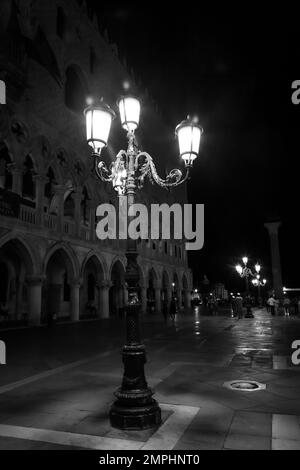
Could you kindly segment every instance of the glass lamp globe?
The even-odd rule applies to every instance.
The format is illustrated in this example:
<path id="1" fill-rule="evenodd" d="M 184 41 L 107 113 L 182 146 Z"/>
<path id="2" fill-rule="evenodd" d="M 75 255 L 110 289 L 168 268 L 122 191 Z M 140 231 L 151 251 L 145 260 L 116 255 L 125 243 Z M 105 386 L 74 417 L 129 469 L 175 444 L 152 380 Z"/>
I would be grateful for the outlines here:
<path id="1" fill-rule="evenodd" d="M 184 160 L 186 167 L 191 167 L 194 161 L 197 157 L 199 153 L 201 137 L 204 130 L 195 122 L 189 118 L 187 118 L 176 127 L 175 133 L 178 139 L 179 148 L 180 156 Z"/>
<path id="2" fill-rule="evenodd" d="M 100 155 L 102 149 L 107 146 L 109 136 L 112 122 L 115 117 L 114 111 L 107 105 L 102 102 L 96 105 L 90 105 L 84 112 L 86 120 L 86 124 L 87 142 L 93 149 L 96 154 Z"/>
<path id="3" fill-rule="evenodd" d="M 139 101 L 137 98 L 127 95 L 129 96 L 122 96 L 118 101 L 118 105 L 120 114 L 121 124 L 124 129 L 128 132 L 133 133 L 139 125 L 141 106 Z"/>

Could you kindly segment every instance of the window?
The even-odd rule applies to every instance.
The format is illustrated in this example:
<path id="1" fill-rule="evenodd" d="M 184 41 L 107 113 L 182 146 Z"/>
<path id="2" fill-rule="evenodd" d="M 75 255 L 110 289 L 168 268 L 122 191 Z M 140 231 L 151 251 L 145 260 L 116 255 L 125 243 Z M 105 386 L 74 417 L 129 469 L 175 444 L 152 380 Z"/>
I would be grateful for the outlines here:
<path id="1" fill-rule="evenodd" d="M 164 244 L 164 249 L 166 255 L 168 252 L 168 245 L 166 241 Z"/>
<path id="2" fill-rule="evenodd" d="M 82 194 L 81 207 L 81 218 L 82 222 L 86 225 L 88 225 L 89 221 L 88 201 L 89 200 L 88 193 L 86 187 L 84 187 L 83 190 Z"/>
<path id="3" fill-rule="evenodd" d="M 175 244 L 175 257 L 177 257 L 177 246 Z"/>
<path id="4" fill-rule="evenodd" d="M 64 203 L 64 216 L 69 218 L 74 219 L 75 211 L 75 206 L 74 201 L 72 195 L 74 193 L 70 193 L 66 199 Z"/>
<path id="5" fill-rule="evenodd" d="M 12 175 L 9 169 L 9 164 L 11 164 L 12 163 L 6 146 L 4 146 L 0 151 L 0 188 L 11 190 L 12 188 Z"/>
<path id="6" fill-rule="evenodd" d="M 27 155 L 24 164 L 23 176 L 22 187 L 22 193 L 23 197 L 29 198 L 31 199 L 35 199 L 35 184 L 33 179 L 34 171 L 34 166 L 32 160 L 29 155 Z"/>
<path id="7" fill-rule="evenodd" d="M 152 249 L 155 250 L 156 250 L 156 244 L 154 243 L 152 243 Z"/>
<path id="8" fill-rule="evenodd" d="M 45 188 L 45 197 L 51 200 L 55 192 L 54 188 L 57 183 L 56 182 L 54 173 L 51 167 L 50 167 L 47 173 L 48 182 L 46 183 Z"/>

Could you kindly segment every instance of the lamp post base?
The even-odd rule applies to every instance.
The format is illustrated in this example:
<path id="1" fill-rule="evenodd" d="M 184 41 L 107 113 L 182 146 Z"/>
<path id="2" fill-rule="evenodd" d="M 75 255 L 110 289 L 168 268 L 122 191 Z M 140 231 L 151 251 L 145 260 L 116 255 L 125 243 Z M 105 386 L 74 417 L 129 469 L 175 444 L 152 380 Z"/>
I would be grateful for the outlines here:
<path id="1" fill-rule="evenodd" d="M 122 354 L 123 358 L 124 370 L 122 385 L 115 393 L 117 399 L 112 406 L 109 413 L 111 426 L 123 430 L 140 430 L 157 427 L 161 424 L 161 411 L 157 402 L 153 397 L 153 391 L 149 388 L 145 377 L 144 368 L 146 361 L 146 356 L 145 347 L 140 341 L 139 324 L 140 304 L 128 303 L 126 310 L 127 336 L 127 343 L 123 348 Z"/>
<path id="2" fill-rule="evenodd" d="M 132 406 L 131 406 L 120 403 L 118 401 L 113 404 L 110 411 L 110 420 L 111 426 L 119 429 L 126 430 L 142 430 L 157 427 L 161 424 L 161 410 L 155 399 L 151 399 L 150 403 L 146 404 L 143 406 L 135 406 L 133 402 Z"/>

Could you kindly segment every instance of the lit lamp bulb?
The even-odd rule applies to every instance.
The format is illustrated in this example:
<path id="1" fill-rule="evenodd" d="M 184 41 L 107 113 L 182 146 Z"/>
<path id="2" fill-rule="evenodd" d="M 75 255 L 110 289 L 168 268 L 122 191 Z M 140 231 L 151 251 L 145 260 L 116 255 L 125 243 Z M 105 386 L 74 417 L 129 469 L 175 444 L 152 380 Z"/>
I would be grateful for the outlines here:
<path id="1" fill-rule="evenodd" d="M 197 157 L 199 153 L 201 137 L 204 130 L 197 124 L 196 120 L 191 120 L 189 115 L 186 120 L 182 121 L 176 128 L 175 133 L 178 139 L 180 156 L 184 161 L 186 167 L 191 167 L 194 161 Z"/>
<path id="2" fill-rule="evenodd" d="M 243 257 L 243 259 L 242 259 L 245 266 L 247 265 L 248 261 L 248 257 Z"/>
<path id="3" fill-rule="evenodd" d="M 236 267 L 236 271 L 239 272 L 237 273 L 241 275 L 243 271 L 243 269 L 241 265 L 237 265 Z"/>
<path id="4" fill-rule="evenodd" d="M 261 267 L 258 263 L 255 265 L 255 269 L 257 273 L 259 273 L 261 269 Z"/>
<path id="5" fill-rule="evenodd" d="M 118 104 L 120 114 L 121 124 L 122 126 L 127 132 L 134 133 L 139 124 L 141 107 L 138 99 L 132 96 L 128 95 L 129 96 L 124 96 L 119 99 Z"/>
<path id="6" fill-rule="evenodd" d="M 87 142 L 93 149 L 95 155 L 100 155 L 102 149 L 107 146 L 107 144 L 110 132 L 112 121 L 115 117 L 114 111 L 107 105 L 100 101 L 100 103 L 95 105 L 92 104 L 86 108 L 84 112 L 86 120 L 86 124 Z"/>

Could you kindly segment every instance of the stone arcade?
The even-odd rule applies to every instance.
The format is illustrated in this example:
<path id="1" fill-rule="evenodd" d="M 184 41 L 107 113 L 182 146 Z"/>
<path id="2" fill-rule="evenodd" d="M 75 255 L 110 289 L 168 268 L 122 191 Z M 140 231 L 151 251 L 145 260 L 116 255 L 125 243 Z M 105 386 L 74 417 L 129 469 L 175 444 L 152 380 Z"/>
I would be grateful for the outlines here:
<path id="1" fill-rule="evenodd" d="M 121 240 L 99 241 L 96 236 L 96 207 L 105 202 L 117 205 L 117 198 L 114 191 L 98 182 L 93 173 L 89 149 L 86 143 L 83 112 L 87 96 L 104 97 L 114 103 L 122 90 L 122 83 L 130 81 L 132 92 L 143 96 L 147 111 L 144 118 L 147 125 L 154 133 L 146 145 L 158 157 L 161 173 L 178 165 L 169 143 L 173 137 L 172 131 L 166 126 L 151 99 L 137 84 L 118 55 L 117 48 L 101 35 L 96 19 L 88 13 L 84 2 L 66 0 L 46 2 L 20 0 L 19 2 L 3 1 L 0 5 L 0 78 L 6 82 L 6 104 L 0 104 L 0 321 L 27 321 L 34 326 L 46 322 L 48 314 L 55 314 L 58 320 L 76 321 L 92 317 L 107 318 L 120 312 L 126 300 L 127 290 L 124 280 L 125 264 L 125 243 Z M 180 307 L 190 307 L 190 295 L 192 288 L 192 276 L 188 267 L 184 241 L 172 239 L 168 241 L 147 239 L 138 242 L 142 306 L 143 311 L 160 311 L 164 300 L 170 301 L 173 289 L 177 296 Z M 182 187 L 173 194 L 147 184 L 139 202 L 146 205 L 165 202 L 170 205 L 176 202 L 186 204 L 186 188 Z M 124 144 L 121 130 L 111 146 L 120 147 Z M 164 136 L 160 142 L 157 135 Z M 110 159 L 108 147 L 106 158 Z"/>

